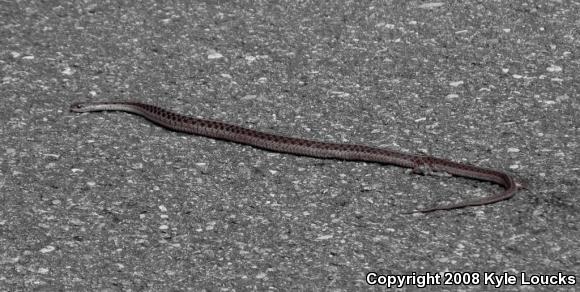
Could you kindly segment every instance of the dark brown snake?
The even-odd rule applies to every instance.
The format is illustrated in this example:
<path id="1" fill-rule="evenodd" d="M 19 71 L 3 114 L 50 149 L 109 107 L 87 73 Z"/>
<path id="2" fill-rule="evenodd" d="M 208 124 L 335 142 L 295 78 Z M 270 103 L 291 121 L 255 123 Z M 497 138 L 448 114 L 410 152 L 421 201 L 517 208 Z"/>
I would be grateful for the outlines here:
<path id="1" fill-rule="evenodd" d="M 99 111 L 123 111 L 139 115 L 169 130 L 219 139 L 234 142 L 272 151 L 320 158 L 370 162 L 394 165 L 413 169 L 414 173 L 425 173 L 429 171 L 444 172 L 458 176 L 495 183 L 503 187 L 504 191 L 481 199 L 454 204 L 415 210 L 406 213 L 420 212 L 425 213 L 440 210 L 448 210 L 490 204 L 511 198 L 521 186 L 513 177 L 502 171 L 459 163 L 444 159 L 422 155 L 408 154 L 392 150 L 372 147 L 363 145 L 323 142 L 262 132 L 223 122 L 184 116 L 156 106 L 137 102 L 123 101 L 115 102 L 81 102 L 72 104 L 70 110 L 77 113 Z"/>

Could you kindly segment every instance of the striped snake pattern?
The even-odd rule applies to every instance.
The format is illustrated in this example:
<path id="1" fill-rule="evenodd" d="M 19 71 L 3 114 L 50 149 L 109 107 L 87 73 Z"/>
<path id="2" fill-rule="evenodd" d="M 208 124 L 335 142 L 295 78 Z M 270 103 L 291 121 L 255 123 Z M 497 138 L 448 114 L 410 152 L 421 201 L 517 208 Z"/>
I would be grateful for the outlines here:
<path id="1" fill-rule="evenodd" d="M 478 206 L 490 204 L 511 198 L 522 186 L 510 175 L 502 171 L 454 162 L 449 160 L 423 155 L 409 154 L 388 149 L 372 147 L 364 145 L 324 142 L 258 131 L 223 122 L 185 116 L 160 107 L 139 102 L 125 101 L 111 101 L 109 102 L 81 102 L 72 104 L 70 110 L 76 113 L 102 111 L 123 111 L 139 115 L 158 125 L 170 130 L 213 138 L 247 145 L 276 152 L 320 158 L 370 162 L 393 165 L 413 169 L 414 173 L 444 172 L 454 175 L 498 184 L 504 188 L 502 192 L 479 199 L 454 204 L 414 210 L 406 213 L 426 213 L 441 210 L 449 210 L 473 206 Z"/>

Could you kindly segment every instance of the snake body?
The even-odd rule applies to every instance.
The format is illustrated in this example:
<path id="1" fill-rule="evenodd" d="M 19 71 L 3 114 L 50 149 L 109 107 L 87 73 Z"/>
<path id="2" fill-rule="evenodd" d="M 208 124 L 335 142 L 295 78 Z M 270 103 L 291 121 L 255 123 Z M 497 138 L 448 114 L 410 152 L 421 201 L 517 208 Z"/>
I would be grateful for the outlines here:
<path id="1" fill-rule="evenodd" d="M 72 104 L 70 108 L 71 112 L 120 111 L 132 113 L 144 117 L 152 122 L 170 130 L 234 142 L 272 151 L 320 158 L 370 162 L 394 165 L 412 169 L 416 173 L 425 173 L 425 169 L 440 172 L 444 172 L 458 176 L 495 183 L 503 187 L 504 191 L 481 199 L 454 204 L 414 210 L 408 213 L 420 212 L 425 213 L 440 210 L 448 210 L 490 204 L 511 198 L 517 191 L 520 186 L 513 177 L 502 171 L 454 162 L 449 160 L 423 155 L 409 154 L 392 150 L 363 145 L 325 142 L 262 132 L 223 122 L 185 116 L 154 105 L 129 101 L 112 101 L 110 102 L 81 102 Z"/>

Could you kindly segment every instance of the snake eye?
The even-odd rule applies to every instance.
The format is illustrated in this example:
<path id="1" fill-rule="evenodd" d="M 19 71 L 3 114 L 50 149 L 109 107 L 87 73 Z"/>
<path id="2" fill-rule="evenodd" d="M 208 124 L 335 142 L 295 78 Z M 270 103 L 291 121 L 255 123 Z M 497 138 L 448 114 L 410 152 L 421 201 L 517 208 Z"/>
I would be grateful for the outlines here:
<path id="1" fill-rule="evenodd" d="M 82 110 L 83 106 L 81 103 L 75 103 L 71 105 L 70 110 L 73 111 L 79 112 L 78 111 Z"/>

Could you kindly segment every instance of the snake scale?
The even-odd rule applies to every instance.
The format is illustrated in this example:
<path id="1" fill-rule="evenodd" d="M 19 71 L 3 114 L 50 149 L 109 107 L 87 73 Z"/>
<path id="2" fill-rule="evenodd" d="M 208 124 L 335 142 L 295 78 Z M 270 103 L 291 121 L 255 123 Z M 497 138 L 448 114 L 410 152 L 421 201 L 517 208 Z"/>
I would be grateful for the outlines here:
<path id="1" fill-rule="evenodd" d="M 511 198 L 522 186 L 510 175 L 505 172 L 451 161 L 444 159 L 423 155 L 409 154 L 388 149 L 372 147 L 364 145 L 324 142 L 269 133 L 254 130 L 223 122 L 185 116 L 154 105 L 130 101 L 108 101 L 104 102 L 79 102 L 71 105 L 70 110 L 76 113 L 102 111 L 123 111 L 139 115 L 169 130 L 208 137 L 247 145 L 276 152 L 321 158 L 371 162 L 398 166 L 412 169 L 416 173 L 425 173 L 430 171 L 443 172 L 462 177 L 495 183 L 503 187 L 504 191 L 480 199 L 453 204 L 414 210 L 406 213 L 426 213 L 439 210 L 449 210 L 473 206 L 478 206 L 490 204 Z"/>

